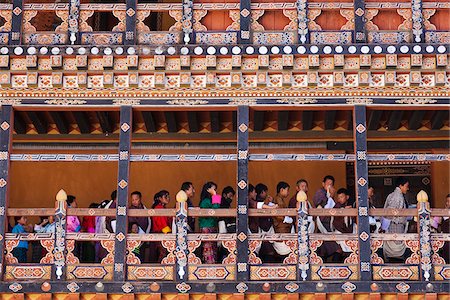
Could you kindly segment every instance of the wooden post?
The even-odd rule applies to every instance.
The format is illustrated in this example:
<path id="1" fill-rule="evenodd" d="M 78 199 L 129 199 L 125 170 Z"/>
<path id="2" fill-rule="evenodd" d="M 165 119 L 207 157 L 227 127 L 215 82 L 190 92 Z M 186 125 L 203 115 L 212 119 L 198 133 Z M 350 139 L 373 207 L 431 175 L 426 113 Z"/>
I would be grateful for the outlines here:
<path id="1" fill-rule="evenodd" d="M 192 0 L 183 0 L 182 3 L 182 24 L 183 36 L 183 40 L 185 44 L 191 43 L 195 43 L 194 39 L 193 28 L 193 24 L 194 20 L 193 16 L 194 6 L 194 1 Z"/>
<path id="2" fill-rule="evenodd" d="M 411 2 L 412 14 L 412 25 L 414 40 L 413 42 L 418 43 L 424 43 L 425 41 L 425 35 L 423 17 L 422 6 L 423 8 L 422 0 L 412 0 Z"/>
<path id="3" fill-rule="evenodd" d="M 125 279 L 126 244 L 128 228 L 127 208 L 128 200 L 129 167 L 130 161 L 131 136 L 132 132 L 132 106 L 121 106 L 120 111 L 120 123 L 119 146 L 118 179 L 116 215 L 116 221 L 114 257 L 114 281 L 124 281 Z"/>
<path id="4" fill-rule="evenodd" d="M 431 258 L 432 254 L 432 248 L 430 239 L 431 235 L 431 217 L 430 206 L 428 200 L 428 196 L 425 191 L 421 190 L 417 195 L 418 207 L 418 218 L 417 222 L 419 231 L 420 251 L 421 267 L 422 280 L 429 281 L 434 277 Z"/>
<path id="5" fill-rule="evenodd" d="M 238 149 L 237 162 L 238 166 L 237 171 L 237 194 L 238 198 L 237 221 L 237 238 L 236 242 L 237 256 L 237 281 L 249 281 L 248 252 L 248 174 L 248 154 L 249 156 L 248 142 L 249 132 L 248 134 L 249 122 L 249 106 L 238 106 L 237 117 L 237 145 Z"/>
<path id="6" fill-rule="evenodd" d="M 359 255 L 360 269 L 360 281 L 368 281 L 372 280 L 372 275 L 370 261 L 371 253 L 370 238 L 370 234 L 368 193 L 368 175 L 367 152 L 367 137 L 366 114 L 366 107 L 363 105 L 356 105 L 354 108 L 353 124 L 355 157 L 356 157 L 355 167 L 356 195 L 356 206 L 358 210 L 357 222 L 358 226 Z"/>
<path id="7" fill-rule="evenodd" d="M 307 4 L 308 6 L 307 0 L 297 0 L 296 3 L 297 12 L 298 18 L 297 17 L 298 27 L 298 42 L 301 44 L 306 44 L 310 42 L 310 37 L 308 29 L 308 19 L 307 15 L 308 9 Z"/>
<path id="8" fill-rule="evenodd" d="M 13 123 L 13 109 L 11 105 L 3 105 L 0 114 L 0 278 L 3 278 L 5 243 L 5 232 L 7 228 L 7 218 L 6 213 L 8 202 L 9 181 L 10 159 L 10 151 L 12 143 Z"/>
<path id="9" fill-rule="evenodd" d="M 10 41 L 8 42 L 12 45 L 17 45 L 21 44 L 22 21 L 23 17 L 23 0 L 14 0 L 13 5 L 11 25 Z"/>
<path id="10" fill-rule="evenodd" d="M 55 210 L 55 233 L 54 256 L 54 263 L 52 266 L 52 280 L 65 280 L 66 268 L 66 231 L 67 201 L 67 195 L 64 190 L 60 190 L 56 195 Z"/>
<path id="11" fill-rule="evenodd" d="M 300 281 L 310 280 L 311 276 L 310 266 L 309 262 L 310 252 L 309 248 L 308 217 L 308 205 L 307 196 L 305 192 L 301 191 L 297 193 L 297 198 L 298 216 L 297 221 L 298 243 L 298 254 L 297 275 L 297 279 Z"/>
<path id="12" fill-rule="evenodd" d="M 128 45 L 132 45 L 136 44 L 136 24 L 137 4 L 137 0 L 126 0 L 126 23 L 125 44 Z"/>
<path id="13" fill-rule="evenodd" d="M 189 255 L 188 246 L 188 237 L 187 220 L 188 216 L 187 201 L 186 203 L 188 197 L 184 191 L 179 191 L 176 196 L 176 210 L 177 208 L 176 217 L 176 255 L 177 259 L 176 270 L 176 282 L 186 281 L 188 274 L 188 253 Z"/>
<path id="14" fill-rule="evenodd" d="M 69 39 L 72 45 L 75 44 L 80 44 L 79 24 L 80 4 L 80 0 L 70 0 L 69 7 L 69 18 L 68 16 L 69 22 L 68 20 Z"/>

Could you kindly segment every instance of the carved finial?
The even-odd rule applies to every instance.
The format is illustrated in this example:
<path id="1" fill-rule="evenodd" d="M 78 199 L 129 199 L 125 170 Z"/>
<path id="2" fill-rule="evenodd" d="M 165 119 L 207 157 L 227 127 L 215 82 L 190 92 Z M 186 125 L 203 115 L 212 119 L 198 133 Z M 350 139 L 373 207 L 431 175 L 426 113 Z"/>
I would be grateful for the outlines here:
<path id="1" fill-rule="evenodd" d="M 56 200 L 60 202 L 63 202 L 67 200 L 67 194 L 62 188 L 56 195 Z"/>
<path id="2" fill-rule="evenodd" d="M 297 193 L 296 200 L 297 198 L 297 202 L 303 202 L 307 201 L 307 196 L 305 192 L 304 191 L 300 191 Z"/>
<path id="3" fill-rule="evenodd" d="M 186 192 L 182 190 L 181 190 L 177 193 L 176 197 L 176 201 L 182 203 L 186 202 L 188 197 L 187 196 Z"/>
<path id="4" fill-rule="evenodd" d="M 421 190 L 417 195 L 417 200 L 419 203 L 422 202 L 428 202 L 428 197 L 427 193 L 423 190 Z"/>

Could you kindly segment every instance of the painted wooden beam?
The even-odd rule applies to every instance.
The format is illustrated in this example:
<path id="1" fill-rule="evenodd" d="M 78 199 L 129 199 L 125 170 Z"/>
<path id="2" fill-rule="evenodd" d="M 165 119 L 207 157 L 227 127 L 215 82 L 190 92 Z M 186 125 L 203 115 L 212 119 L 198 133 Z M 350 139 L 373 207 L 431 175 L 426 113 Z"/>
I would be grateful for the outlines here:
<path id="1" fill-rule="evenodd" d="M 313 127 L 314 111 L 303 111 L 302 114 L 302 125 L 303 125 L 302 129 L 305 130 L 311 130 Z"/>
<path id="2" fill-rule="evenodd" d="M 136 33 L 137 35 L 136 28 L 136 24 L 137 4 L 137 0 L 126 0 L 126 21 L 125 44 L 128 45 L 135 45 L 136 43 Z"/>
<path id="3" fill-rule="evenodd" d="M 355 28 L 353 32 L 353 42 L 359 43 L 363 43 L 367 42 L 367 35 L 365 25 L 365 20 L 366 22 L 365 15 L 366 12 L 365 7 L 365 1 L 363 0 L 354 0 L 354 14 Z"/>
<path id="4" fill-rule="evenodd" d="M 47 126 L 48 126 L 47 122 L 44 118 L 42 114 L 42 112 L 30 111 L 28 111 L 27 114 L 29 118 L 34 126 L 36 130 L 39 134 L 46 134 L 47 132 Z"/>
<path id="5" fill-rule="evenodd" d="M 263 131 L 264 127 L 264 121 L 265 113 L 266 112 L 257 110 L 258 111 L 254 111 L 254 116 L 253 121 L 254 131 Z"/>
<path id="6" fill-rule="evenodd" d="M 15 111 L 14 114 L 14 129 L 17 134 L 26 134 L 27 130 L 27 125 L 19 113 L 20 112 Z"/>
<path id="7" fill-rule="evenodd" d="M 382 110 L 371 110 L 369 115 L 368 126 L 368 130 L 377 130 L 379 127 L 380 122 L 383 112 Z"/>
<path id="8" fill-rule="evenodd" d="M 174 112 L 172 111 L 168 111 L 164 112 L 164 113 L 168 130 L 169 133 L 174 133 L 178 132 L 177 125 L 176 117 Z"/>
<path id="9" fill-rule="evenodd" d="M 289 111 L 279 111 L 278 114 L 278 130 L 282 131 L 287 130 L 288 130 L 289 122 Z"/>
<path id="10" fill-rule="evenodd" d="M 92 131 L 91 130 L 89 119 L 85 111 L 72 111 L 73 117 L 74 117 L 79 129 L 82 134 L 88 134 Z"/>
<path id="11" fill-rule="evenodd" d="M 220 132 L 220 116 L 218 111 L 212 111 L 210 112 L 211 126 L 211 132 Z"/>
<path id="12" fill-rule="evenodd" d="M 431 120 L 431 128 L 434 130 L 438 130 L 442 128 L 444 124 L 444 121 L 447 116 L 448 119 L 448 111 L 441 111 L 441 110 L 435 112 Z"/>
<path id="13" fill-rule="evenodd" d="M 238 126 L 237 135 L 238 158 L 237 175 L 237 195 L 238 199 L 237 226 L 237 238 L 236 242 L 237 248 L 237 281 L 245 281 L 249 280 L 248 251 L 248 169 L 248 157 L 249 145 L 248 141 L 249 135 L 249 106 L 238 106 L 237 119 Z"/>
<path id="14" fill-rule="evenodd" d="M 421 127 L 421 123 L 425 115 L 426 111 L 422 110 L 415 110 L 417 111 L 413 111 L 409 119 L 408 124 L 408 129 L 411 130 L 416 130 Z"/>
<path id="15" fill-rule="evenodd" d="M 388 130 L 397 130 L 400 126 L 404 112 L 405 111 L 399 110 L 394 110 L 396 111 L 391 111 L 387 124 Z"/>
<path id="16" fill-rule="evenodd" d="M 10 44 L 13 45 L 17 45 L 21 44 L 22 21 L 23 17 L 23 0 L 14 0 L 13 3 L 12 18 L 11 23 Z"/>
<path id="17" fill-rule="evenodd" d="M 109 117 L 109 113 L 106 111 L 99 111 L 97 112 L 96 112 L 98 120 L 99 120 L 103 133 L 111 133 L 113 130 L 112 124 Z"/>
<path id="18" fill-rule="evenodd" d="M 50 115 L 55 123 L 60 134 L 68 134 L 69 132 L 69 125 L 67 121 L 64 116 L 63 112 L 53 111 L 49 111 Z"/>
<path id="19" fill-rule="evenodd" d="M 10 152 L 12 148 L 12 140 L 14 119 L 13 107 L 10 105 L 2 105 L 0 113 L 0 211 L 3 213 L 0 213 L 0 261 L 2 268 L 0 268 L 0 278 L 3 278 L 3 274 L 5 262 L 4 258 L 5 254 L 5 231 L 8 219 L 6 213 L 5 213 L 8 206 L 10 184 L 9 186 L 10 157 Z"/>
<path id="20" fill-rule="evenodd" d="M 251 0 L 240 0 L 240 20 L 239 18 L 240 30 L 238 36 L 238 44 L 249 44 L 252 42 L 251 39 Z"/>
<path id="21" fill-rule="evenodd" d="M 332 130 L 335 128 L 336 112 L 338 111 L 334 110 L 329 110 L 325 112 L 325 129 L 328 130 Z"/>
<path id="22" fill-rule="evenodd" d="M 358 227 L 359 261 L 360 279 L 364 281 L 368 281 L 372 280 L 371 255 L 370 234 L 369 213 L 368 215 L 369 208 L 368 193 L 369 181 L 367 157 L 367 135 L 366 112 L 366 107 L 363 105 L 356 105 L 354 108 L 353 126 L 354 138 L 354 145 L 356 160 L 355 164 L 356 204 L 358 211 L 357 221 Z"/>
<path id="23" fill-rule="evenodd" d="M 152 112 L 148 111 L 141 111 L 142 115 L 146 128 L 147 132 L 156 132 L 157 130 L 156 125 Z"/>
<path id="24" fill-rule="evenodd" d="M 188 123 L 189 129 L 191 133 L 194 132 L 198 132 L 199 130 L 199 126 L 198 122 L 197 113 L 196 111 L 188 111 L 187 113 L 188 119 Z"/>
<path id="25" fill-rule="evenodd" d="M 117 198 L 116 215 L 116 235 L 114 253 L 114 281 L 123 281 L 126 279 L 125 274 L 126 272 L 125 267 L 127 247 L 126 244 L 128 228 L 128 220 L 127 216 L 128 198 L 129 175 L 130 161 L 131 140 L 132 126 L 132 106 L 122 106 L 120 110 L 120 127 L 119 150 Z"/>

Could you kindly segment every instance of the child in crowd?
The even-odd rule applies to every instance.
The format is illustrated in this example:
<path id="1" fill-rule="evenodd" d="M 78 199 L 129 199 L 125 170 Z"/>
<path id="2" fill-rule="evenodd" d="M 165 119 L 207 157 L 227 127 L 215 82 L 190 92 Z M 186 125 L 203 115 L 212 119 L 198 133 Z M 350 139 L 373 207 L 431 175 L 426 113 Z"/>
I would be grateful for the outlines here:
<path id="1" fill-rule="evenodd" d="M 16 257 L 19 263 L 25 263 L 27 262 L 28 242 L 29 241 L 19 241 L 18 246 L 13 249 L 12 253 L 14 257 Z M 27 224 L 27 217 L 25 216 L 16 216 L 15 219 L 15 225 L 12 230 L 12 233 L 25 233 L 27 232 L 26 228 L 27 228 L 26 222 Z"/>
<path id="2" fill-rule="evenodd" d="M 164 216 L 154 216 L 151 220 L 152 227 L 150 232 L 157 233 L 162 233 L 167 234 L 172 232 L 172 221 L 173 221 L 172 217 Z M 166 208 L 166 206 L 170 201 L 170 197 L 169 192 L 165 190 L 162 190 L 154 195 L 154 203 L 152 206 L 153 209 L 162 209 Z M 161 262 L 163 258 L 167 256 L 167 251 L 159 241 L 154 245 L 156 248 L 156 254 L 157 262 Z"/>
<path id="3" fill-rule="evenodd" d="M 129 232 L 133 234 L 139 234 L 139 225 L 137 222 L 133 222 L 129 224 Z M 142 261 L 141 255 L 140 251 L 142 243 L 140 245 L 133 249 L 132 251 L 135 255 L 137 257 Z"/>

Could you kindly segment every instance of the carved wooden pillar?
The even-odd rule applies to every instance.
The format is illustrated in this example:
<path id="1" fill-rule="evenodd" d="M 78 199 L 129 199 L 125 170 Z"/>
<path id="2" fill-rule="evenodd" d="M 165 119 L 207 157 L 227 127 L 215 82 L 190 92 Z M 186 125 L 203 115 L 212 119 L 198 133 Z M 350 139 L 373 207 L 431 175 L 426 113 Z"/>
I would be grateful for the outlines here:
<path id="1" fill-rule="evenodd" d="M 194 7 L 193 9 L 194 4 L 194 0 L 183 0 L 182 3 L 182 22 L 183 40 L 185 44 L 191 43 L 195 43 L 194 39 L 193 28 L 193 24 L 194 20 L 193 15 Z"/>
<path id="2" fill-rule="evenodd" d="M 311 276 L 310 266 L 309 259 L 310 254 L 309 245 L 309 235 L 308 230 L 309 226 L 308 217 L 308 206 L 307 195 L 301 190 L 297 195 L 298 218 L 297 222 L 298 242 L 298 253 L 297 276 L 298 280 L 310 280 Z"/>
<path id="3" fill-rule="evenodd" d="M 427 194 L 423 191 L 420 191 L 417 196 L 418 206 L 418 222 L 419 232 L 420 250 L 421 268 L 422 280 L 429 281 L 434 278 L 433 274 L 431 258 L 432 254 L 432 249 L 430 237 L 431 237 L 431 216 L 430 207 Z"/>
<path id="4" fill-rule="evenodd" d="M 126 244 L 128 228 L 127 208 L 128 200 L 129 169 L 130 163 L 131 134 L 132 134 L 132 106 L 121 106 L 120 111 L 120 123 L 119 146 L 118 179 L 116 215 L 116 221 L 114 257 L 114 281 L 125 281 L 125 273 L 126 251 L 127 249 Z"/>
<path id="5" fill-rule="evenodd" d="M 187 271 L 188 265 L 188 236 L 187 221 L 188 215 L 187 202 L 187 194 L 183 191 L 179 191 L 176 197 L 176 210 L 177 208 L 176 217 L 176 249 L 175 251 L 177 259 L 176 272 L 176 281 L 179 282 L 186 281 L 188 277 Z"/>
<path id="6" fill-rule="evenodd" d="M 22 21 L 23 17 L 23 0 L 14 0 L 13 3 L 12 17 L 11 24 L 12 27 L 10 37 L 10 44 L 12 45 L 16 45 L 21 44 Z"/>
<path id="7" fill-rule="evenodd" d="M 55 224 L 54 257 L 54 264 L 52 267 L 53 270 L 52 275 L 52 279 L 61 281 L 65 280 L 66 268 L 66 231 L 67 201 L 67 195 L 64 190 L 60 190 L 56 195 L 55 210 Z"/>
<path id="8" fill-rule="evenodd" d="M 1 107 L 0 118 L 0 265 L 0 278 L 3 278 L 5 246 L 5 232 L 7 228 L 7 218 L 6 213 L 8 202 L 9 181 L 10 159 L 10 151 L 12 142 L 13 124 L 14 124 L 13 117 L 13 109 L 11 105 L 4 105 Z"/>
<path id="9" fill-rule="evenodd" d="M 80 6 L 80 0 L 70 0 L 69 7 L 68 27 L 69 31 L 69 39 L 71 44 L 80 44 L 79 24 Z"/>
<path id="10" fill-rule="evenodd" d="M 298 27 L 298 42 L 302 44 L 306 44 L 310 42 L 310 40 L 308 28 L 308 19 L 307 15 L 308 9 L 307 5 L 307 0 L 297 0 L 296 2 Z"/>
<path id="11" fill-rule="evenodd" d="M 372 280 L 370 260 L 371 255 L 370 236 L 368 193 L 368 175 L 367 152 L 367 136 L 366 113 L 366 107 L 363 105 L 356 105 L 354 108 L 353 124 L 354 138 L 354 146 L 356 159 L 355 166 L 356 196 L 356 200 L 358 212 L 357 220 L 359 248 L 360 274 L 360 281 L 368 281 Z"/>
<path id="12" fill-rule="evenodd" d="M 238 106 L 237 117 L 237 136 L 238 158 L 237 162 L 238 166 L 237 171 L 237 183 L 238 187 L 237 192 L 238 199 L 237 220 L 237 239 L 236 243 L 237 255 L 237 281 L 245 281 L 249 280 L 248 251 L 248 171 L 248 160 L 249 150 L 248 146 L 249 112 L 249 106 Z"/>

